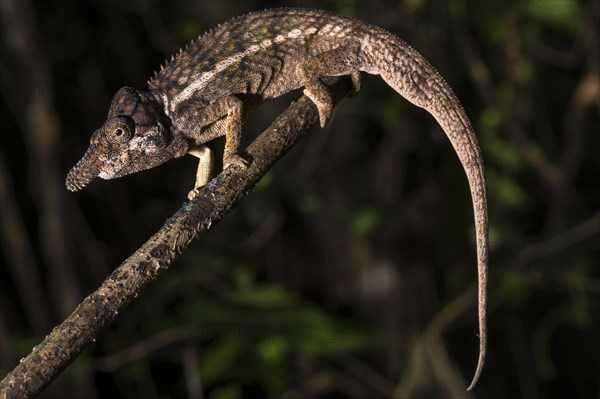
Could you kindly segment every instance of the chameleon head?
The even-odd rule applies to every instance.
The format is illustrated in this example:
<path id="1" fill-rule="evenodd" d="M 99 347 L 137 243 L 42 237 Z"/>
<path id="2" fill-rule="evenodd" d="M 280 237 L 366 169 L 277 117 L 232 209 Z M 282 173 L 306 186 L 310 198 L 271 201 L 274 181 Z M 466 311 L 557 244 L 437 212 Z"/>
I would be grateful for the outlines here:
<path id="1" fill-rule="evenodd" d="M 80 190 L 96 177 L 104 179 L 111 179 L 155 167 L 175 157 L 185 154 L 187 149 L 185 143 L 175 142 L 171 133 L 169 119 L 164 113 L 162 104 L 148 93 L 125 87 L 118 91 L 113 99 L 106 122 L 92 136 L 89 147 L 81 160 L 72 168 L 67 177 L 66 184 L 67 188 L 72 191 Z"/>

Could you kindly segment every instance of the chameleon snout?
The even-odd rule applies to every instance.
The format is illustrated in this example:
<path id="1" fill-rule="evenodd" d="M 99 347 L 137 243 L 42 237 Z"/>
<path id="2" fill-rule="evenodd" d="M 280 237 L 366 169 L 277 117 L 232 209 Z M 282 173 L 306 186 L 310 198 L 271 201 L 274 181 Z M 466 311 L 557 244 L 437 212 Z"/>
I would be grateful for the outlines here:
<path id="1" fill-rule="evenodd" d="M 66 185 L 67 189 L 74 192 L 84 188 L 85 186 L 99 175 L 99 167 L 95 158 L 92 154 L 92 148 L 90 147 L 84 156 L 69 172 L 66 179 Z"/>

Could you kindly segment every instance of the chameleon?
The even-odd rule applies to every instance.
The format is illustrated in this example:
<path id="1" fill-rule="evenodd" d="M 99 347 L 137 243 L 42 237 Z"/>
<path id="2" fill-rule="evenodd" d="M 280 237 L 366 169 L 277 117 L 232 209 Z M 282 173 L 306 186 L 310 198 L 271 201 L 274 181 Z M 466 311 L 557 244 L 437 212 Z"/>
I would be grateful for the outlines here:
<path id="1" fill-rule="evenodd" d="M 87 151 L 67 175 L 66 186 L 71 191 L 80 190 L 95 178 L 112 179 L 155 167 L 169 160 L 189 154 L 200 159 L 194 188 L 189 195 L 191 199 L 208 181 L 212 167 L 212 153 L 205 144 L 220 136 L 225 136 L 223 166 L 244 168 L 249 164 L 239 153 L 243 117 L 248 108 L 299 89 L 317 106 L 320 126 L 324 126 L 332 115 L 333 100 L 325 80 L 332 77 L 349 76 L 355 94 L 360 90 L 362 73 L 378 75 L 393 89 L 411 103 L 428 111 L 444 130 L 464 169 L 470 189 L 474 215 L 477 251 L 479 350 L 477 365 L 472 381 L 466 390 L 472 390 L 480 377 L 486 357 L 487 343 L 488 225 L 486 184 L 482 156 L 475 133 L 465 112 L 450 86 L 422 55 L 396 36 L 379 27 L 357 19 L 318 10 L 283 8 L 254 12 L 234 18 L 210 30 L 183 48 L 160 68 L 141 90 L 125 86 L 117 91 L 110 106 L 107 121 L 93 133 Z M 219 129 L 207 129 L 215 123 L 220 123 Z"/>

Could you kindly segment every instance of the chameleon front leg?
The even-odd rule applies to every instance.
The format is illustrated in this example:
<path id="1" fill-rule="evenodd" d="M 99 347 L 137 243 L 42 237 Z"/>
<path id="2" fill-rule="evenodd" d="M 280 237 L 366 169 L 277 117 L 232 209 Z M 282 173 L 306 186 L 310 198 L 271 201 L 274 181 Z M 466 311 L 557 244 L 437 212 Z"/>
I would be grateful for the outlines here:
<path id="1" fill-rule="evenodd" d="M 361 85 L 361 75 L 358 69 L 359 63 L 358 57 L 360 45 L 356 43 L 324 52 L 315 56 L 308 58 L 297 66 L 296 73 L 301 82 L 304 87 L 304 94 L 311 99 L 318 108 L 321 128 L 323 127 L 331 116 L 333 108 L 333 99 L 329 89 L 320 79 L 325 76 L 338 76 L 349 75 L 352 81 L 354 95 L 359 92 Z"/>
<path id="2" fill-rule="evenodd" d="M 198 165 L 194 187 L 188 194 L 188 199 L 191 200 L 196 196 L 201 188 L 206 185 L 213 176 L 214 170 L 214 156 L 212 151 L 207 145 L 201 145 L 191 149 L 188 153 L 189 154 L 198 158 Z"/>
<path id="3" fill-rule="evenodd" d="M 216 102 L 222 102 L 219 106 L 225 107 L 227 111 L 225 132 L 226 138 L 223 159 L 223 168 L 227 168 L 230 166 L 235 165 L 246 168 L 248 162 L 242 158 L 238 153 L 241 139 L 242 131 L 243 102 L 235 96 L 229 96 Z"/>
<path id="4" fill-rule="evenodd" d="M 199 107 L 192 102 L 186 105 L 180 112 L 183 123 L 180 128 L 185 131 L 191 132 L 190 136 L 196 142 L 187 153 L 198 158 L 199 160 L 194 187 L 188 194 L 188 199 L 195 197 L 201 188 L 206 185 L 212 177 L 214 170 L 214 157 L 212 151 L 204 144 L 218 137 L 225 135 L 226 140 L 223 158 L 223 168 L 235 165 L 242 167 L 247 167 L 247 162 L 238 154 L 241 136 L 243 102 L 233 94 L 219 99 L 205 107 Z M 209 131 L 204 131 L 205 127 L 216 122 L 222 125 Z"/>
<path id="5" fill-rule="evenodd" d="M 224 117 L 225 119 L 225 128 L 220 130 L 218 133 L 209 137 L 201 135 L 196 138 L 198 146 L 224 134 L 226 138 L 223 160 L 223 167 L 226 168 L 230 166 L 235 165 L 242 167 L 247 167 L 247 162 L 238 153 L 240 145 L 243 109 L 243 103 L 239 98 L 234 95 L 230 95 L 221 98 L 199 110 L 192 105 L 189 108 L 189 117 L 183 118 L 190 120 L 189 124 L 193 124 L 192 128 L 196 128 L 206 126 Z"/>

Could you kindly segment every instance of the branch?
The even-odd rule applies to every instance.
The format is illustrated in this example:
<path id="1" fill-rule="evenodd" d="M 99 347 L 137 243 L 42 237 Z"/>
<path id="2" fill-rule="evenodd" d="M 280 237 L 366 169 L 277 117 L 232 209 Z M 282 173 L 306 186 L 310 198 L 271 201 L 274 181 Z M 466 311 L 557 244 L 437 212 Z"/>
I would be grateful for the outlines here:
<path id="1" fill-rule="evenodd" d="M 194 238 L 208 230 L 223 218 L 258 182 L 274 163 L 305 135 L 308 129 L 318 121 L 318 114 L 315 106 L 308 98 L 304 97 L 293 104 L 266 130 L 249 146 L 244 156 L 251 163 L 247 169 L 230 168 L 215 178 L 191 201 L 187 203 L 165 222 L 162 228 L 114 271 L 95 292 L 91 294 L 58 326 L 0 382 L 0 399 L 29 398 L 36 396 L 53 380 L 114 321 L 119 314 L 162 274 L 169 269 L 174 259 L 187 248 Z M 331 88 L 337 104 L 349 92 L 350 84 L 344 79 Z"/>

